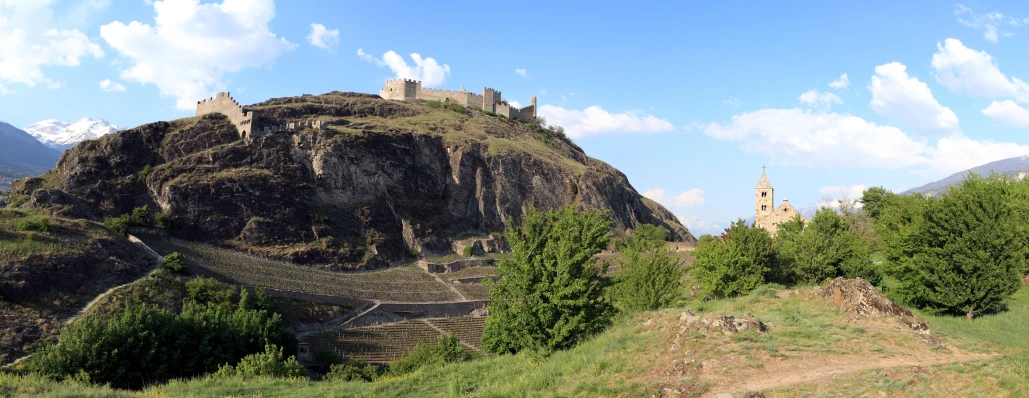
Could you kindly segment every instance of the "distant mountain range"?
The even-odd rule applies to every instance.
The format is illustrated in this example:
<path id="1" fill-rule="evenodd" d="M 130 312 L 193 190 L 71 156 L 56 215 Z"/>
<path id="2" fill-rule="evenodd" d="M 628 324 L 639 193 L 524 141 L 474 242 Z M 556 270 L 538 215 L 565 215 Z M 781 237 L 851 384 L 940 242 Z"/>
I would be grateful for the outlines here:
<path id="1" fill-rule="evenodd" d="M 44 173 L 55 166 L 60 156 L 60 152 L 43 144 L 26 132 L 6 123 L 0 122 L 0 187 L 8 188 L 13 181 L 26 176 L 37 175 Z"/>
<path id="2" fill-rule="evenodd" d="M 1025 155 L 1016 157 L 1000 160 L 989 163 L 956 173 L 939 181 L 934 182 L 902 192 L 901 194 L 919 193 L 937 196 L 941 194 L 950 186 L 960 183 L 969 173 L 973 173 L 983 176 L 987 176 L 992 172 L 994 172 L 1022 179 L 1029 175 L 1029 155 Z"/>
<path id="3" fill-rule="evenodd" d="M 52 148 L 61 151 L 68 149 L 83 141 L 95 139 L 122 129 L 102 119 L 96 119 L 85 117 L 74 122 L 68 123 L 52 119 L 42 121 L 26 127 L 25 131 L 39 141 Z"/>

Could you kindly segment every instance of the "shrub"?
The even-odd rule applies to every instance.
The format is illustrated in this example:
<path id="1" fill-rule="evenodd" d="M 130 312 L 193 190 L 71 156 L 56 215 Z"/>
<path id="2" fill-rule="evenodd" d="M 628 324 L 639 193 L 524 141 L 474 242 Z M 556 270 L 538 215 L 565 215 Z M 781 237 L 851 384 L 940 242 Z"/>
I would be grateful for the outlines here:
<path id="1" fill-rule="evenodd" d="M 162 268 L 175 273 L 183 274 L 187 274 L 190 270 L 181 256 L 178 252 L 173 252 L 163 258 L 161 266 Z"/>
<path id="2" fill-rule="evenodd" d="M 173 217 L 169 213 L 161 211 L 157 213 L 154 217 L 154 226 L 164 229 L 169 230 L 173 227 Z"/>
<path id="3" fill-rule="evenodd" d="M 291 378 L 306 377 L 306 370 L 293 355 L 284 359 L 282 348 L 271 344 L 266 344 L 264 352 L 247 355 L 235 366 L 225 364 L 217 370 L 216 376 L 223 377 L 239 377 L 245 379 L 260 377 Z"/>
<path id="4" fill-rule="evenodd" d="M 390 373 L 396 375 L 400 375 L 412 372 L 426 365 L 435 365 L 453 362 L 463 361 L 469 359 L 468 355 L 464 350 L 459 341 L 456 337 L 450 334 L 439 335 L 438 343 L 431 345 L 422 343 L 418 345 L 407 355 L 390 363 Z"/>
<path id="5" fill-rule="evenodd" d="M 146 178 L 152 173 L 153 169 L 154 168 L 150 165 L 146 165 L 141 171 L 137 173 L 137 180 L 141 182 L 145 182 Z"/>
<path id="6" fill-rule="evenodd" d="M 442 108 L 442 102 L 437 100 L 431 100 L 426 103 L 427 107 L 431 109 L 438 109 Z"/>
<path id="7" fill-rule="evenodd" d="M 795 282 L 803 284 L 816 284 L 828 279 L 840 276 L 851 278 L 861 277 L 878 286 L 882 277 L 871 261 L 870 247 L 852 227 L 851 222 L 837 214 L 833 209 L 820 209 L 805 228 L 799 217 L 781 225 L 775 241 L 778 271 Z"/>
<path id="8" fill-rule="evenodd" d="M 187 297 L 191 300 L 201 304 L 209 304 L 224 307 L 232 306 L 236 292 L 233 287 L 211 278 L 198 277 L 186 283 Z"/>
<path id="9" fill-rule="evenodd" d="M 620 267 L 612 289 L 613 302 L 621 311 L 632 312 L 655 310 L 670 306 L 683 297 L 681 288 L 685 272 L 682 262 L 675 252 L 662 242 L 637 237 L 628 239 L 620 251 L 623 257 L 619 262 Z"/>
<path id="10" fill-rule="evenodd" d="M 896 237 L 890 243 L 900 255 L 900 266 L 896 274 L 901 283 L 897 293 L 902 299 L 932 313 L 964 314 L 969 320 L 981 313 L 1001 309 L 1006 299 L 1019 289 L 1022 274 L 1026 268 L 1027 245 L 1020 204 L 1012 202 L 1012 190 L 1026 188 L 996 174 L 986 178 L 970 173 L 959 186 L 953 187 L 939 199 L 926 201 L 922 207 L 922 220 L 910 234 Z"/>
<path id="11" fill-rule="evenodd" d="M 531 207 L 522 218 L 520 228 L 510 219 L 505 236 L 513 252 L 498 264 L 499 281 L 486 280 L 490 288 L 488 309 L 491 316 L 487 318 L 482 340 L 483 346 L 488 352 L 501 353 L 528 350 L 544 355 L 554 351 L 569 348 L 591 335 L 600 332 L 609 324 L 614 309 L 604 291 L 610 281 L 602 275 L 606 272 L 606 264 L 598 264 L 593 257 L 608 245 L 610 226 L 608 214 L 595 211 L 576 212 L 570 205 L 563 209 L 542 213 Z"/>
<path id="12" fill-rule="evenodd" d="M 153 224 L 153 218 L 149 207 L 144 206 L 134 208 L 131 215 L 131 221 L 133 225 L 144 226 L 149 226 Z"/>
<path id="13" fill-rule="evenodd" d="M 32 216 L 21 220 L 17 223 L 16 228 L 19 231 L 49 232 L 50 226 L 50 218 L 45 216 Z"/>
<path id="14" fill-rule="evenodd" d="M 378 367 L 372 364 L 365 364 L 355 363 L 343 360 L 341 362 L 330 365 L 330 371 L 323 376 L 323 380 L 332 382 L 349 381 L 373 381 L 379 377 L 380 371 Z"/>
<path id="15" fill-rule="evenodd" d="M 123 236 L 128 234 L 128 230 L 131 223 L 130 216 L 126 214 L 118 217 L 105 217 L 104 222 L 105 226 L 115 232 Z"/>
<path id="16" fill-rule="evenodd" d="M 639 224 L 634 232 L 635 235 L 647 240 L 654 242 L 668 242 L 670 239 L 670 232 L 665 228 L 666 227 L 643 223 L 645 224 Z"/>
<path id="17" fill-rule="evenodd" d="M 765 229 L 747 226 L 742 219 L 733 223 L 722 237 L 701 243 L 695 252 L 696 259 L 693 265 L 694 275 L 698 283 L 704 286 L 700 294 L 719 298 L 745 295 L 765 281 L 765 275 L 771 270 L 774 258 L 771 246 L 771 237 Z"/>
<path id="18" fill-rule="evenodd" d="M 465 257 L 472 257 L 473 253 L 473 247 L 471 246 L 467 246 L 462 249 L 462 255 Z"/>

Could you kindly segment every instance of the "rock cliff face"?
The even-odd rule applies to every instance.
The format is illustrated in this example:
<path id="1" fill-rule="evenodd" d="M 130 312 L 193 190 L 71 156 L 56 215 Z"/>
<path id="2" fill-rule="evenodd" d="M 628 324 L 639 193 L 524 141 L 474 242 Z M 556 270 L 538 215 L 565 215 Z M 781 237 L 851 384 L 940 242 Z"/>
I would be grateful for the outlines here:
<path id="1" fill-rule="evenodd" d="M 31 197 L 33 206 L 60 210 L 64 216 L 98 217 L 124 214 L 141 205 L 173 215 L 176 236 L 224 245 L 291 261 L 333 268 L 372 266 L 418 254 L 430 255 L 450 253 L 453 238 L 467 232 L 502 232 L 507 220 L 520 217 L 529 206 L 550 210 L 572 203 L 580 208 L 609 210 L 617 232 L 645 223 L 664 225 L 678 240 L 695 240 L 669 211 L 641 197 L 621 172 L 589 156 L 568 140 L 545 129 L 468 110 L 434 108 L 426 102 L 407 103 L 384 100 L 375 96 L 334 92 L 326 95 L 274 99 L 246 108 L 261 115 L 257 126 L 316 120 L 328 123 L 327 129 L 273 133 L 245 143 L 227 118 L 217 114 L 145 125 L 80 144 L 63 155 L 56 169 L 43 177 L 20 181 L 14 193 Z"/>

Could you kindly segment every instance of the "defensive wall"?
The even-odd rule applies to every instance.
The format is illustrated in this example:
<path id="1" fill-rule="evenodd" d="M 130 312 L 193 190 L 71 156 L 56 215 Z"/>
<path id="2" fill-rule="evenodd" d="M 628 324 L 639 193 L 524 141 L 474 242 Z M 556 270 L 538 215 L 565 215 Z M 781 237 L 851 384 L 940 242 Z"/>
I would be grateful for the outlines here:
<path id="1" fill-rule="evenodd" d="M 380 92 L 380 96 L 385 99 L 405 101 L 410 100 L 429 100 L 442 101 L 451 100 L 462 106 L 489 111 L 509 118 L 513 118 L 532 123 L 536 118 L 536 97 L 531 97 L 529 106 L 518 108 L 511 106 L 503 100 L 501 92 L 488 87 L 483 88 L 481 94 L 470 93 L 463 88 L 459 91 L 423 88 L 420 81 L 408 79 L 397 79 L 386 81 Z"/>
<path id="2" fill-rule="evenodd" d="M 249 141 L 255 137 L 281 131 L 292 131 L 310 128 L 324 130 L 325 124 L 321 120 L 301 122 L 296 122 L 273 126 L 267 126 L 260 128 L 255 128 L 255 122 L 258 117 L 254 112 L 245 112 L 240 104 L 230 96 L 230 92 L 220 92 L 214 97 L 198 101 L 196 115 L 197 117 L 213 113 L 221 113 L 228 117 L 238 130 L 240 137 Z"/>

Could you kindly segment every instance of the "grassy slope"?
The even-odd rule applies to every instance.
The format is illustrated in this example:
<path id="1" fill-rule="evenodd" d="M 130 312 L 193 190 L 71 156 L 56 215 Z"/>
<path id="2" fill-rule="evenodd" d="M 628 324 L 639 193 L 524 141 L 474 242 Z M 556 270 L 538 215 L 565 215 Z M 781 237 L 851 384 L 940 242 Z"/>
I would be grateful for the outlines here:
<path id="1" fill-rule="evenodd" d="M 691 304 L 692 311 L 705 315 L 752 313 L 771 325 L 771 332 L 765 336 L 746 332 L 731 336 L 683 328 L 679 310 L 669 310 L 620 319 L 611 329 L 574 349 L 539 360 L 526 355 L 498 356 L 436 368 L 425 368 L 410 375 L 371 383 L 336 383 L 262 379 L 246 381 L 210 378 L 175 382 L 145 390 L 146 395 L 189 396 L 510 396 L 646 396 L 674 390 L 686 396 L 722 392 L 740 392 L 737 386 L 774 377 L 781 371 L 841 359 L 869 363 L 867 368 L 841 375 L 833 374 L 811 382 L 765 390 L 769 396 L 879 396 L 881 392 L 889 396 L 1026 396 L 1029 392 L 1029 327 L 1029 286 L 1012 298 L 1008 311 L 969 322 L 956 318 L 927 316 L 936 336 L 954 350 L 935 350 L 923 345 L 918 337 L 890 320 L 850 320 L 807 293 L 774 295 L 775 291 L 763 289 L 747 297 Z M 69 384 L 47 383 L 32 377 L 0 375 L 0 394 L 109 395 L 115 392 Z M 925 359 L 926 363 L 960 360 L 964 362 L 882 368 L 874 364 Z M 977 352 L 997 354 L 987 359 L 965 360 Z"/>

